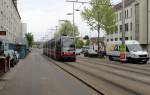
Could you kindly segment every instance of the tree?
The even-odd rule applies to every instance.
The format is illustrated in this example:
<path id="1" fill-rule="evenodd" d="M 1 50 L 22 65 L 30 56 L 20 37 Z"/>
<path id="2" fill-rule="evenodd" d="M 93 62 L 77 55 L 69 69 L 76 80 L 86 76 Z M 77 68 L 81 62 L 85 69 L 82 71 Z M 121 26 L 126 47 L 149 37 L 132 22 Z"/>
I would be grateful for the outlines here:
<path id="1" fill-rule="evenodd" d="M 84 44 L 82 40 L 78 39 L 76 39 L 76 48 L 82 48 Z"/>
<path id="2" fill-rule="evenodd" d="M 61 24 L 59 28 L 59 34 L 65 36 L 74 36 L 74 32 L 75 32 L 75 36 L 78 36 L 79 34 L 78 27 L 77 26 L 73 26 L 73 24 L 71 24 L 71 22 L 67 20 L 65 21 L 63 21 L 65 22 Z"/>
<path id="3" fill-rule="evenodd" d="M 85 8 L 84 11 L 82 11 L 81 15 L 83 19 L 87 21 L 87 23 L 90 27 L 92 31 L 95 30 L 98 32 L 98 52 L 100 48 L 99 42 L 100 43 L 99 39 L 100 35 L 100 29 L 104 30 L 105 32 L 106 30 L 106 33 L 114 32 L 115 30 L 116 22 L 115 18 L 116 18 L 115 12 L 112 6 L 111 7 L 111 3 L 110 0 L 91 0 L 91 4 L 90 2 L 91 7 L 89 8 Z"/>
<path id="4" fill-rule="evenodd" d="M 89 40 L 89 36 L 88 35 L 84 35 L 86 36 L 82 39 L 86 40 Z"/>
<path id="5" fill-rule="evenodd" d="M 85 46 L 89 46 L 90 44 L 90 40 L 88 38 L 85 43 Z"/>
<path id="6" fill-rule="evenodd" d="M 28 43 L 29 47 L 32 47 L 34 39 L 34 37 L 32 33 L 28 33 L 25 35 Z"/>

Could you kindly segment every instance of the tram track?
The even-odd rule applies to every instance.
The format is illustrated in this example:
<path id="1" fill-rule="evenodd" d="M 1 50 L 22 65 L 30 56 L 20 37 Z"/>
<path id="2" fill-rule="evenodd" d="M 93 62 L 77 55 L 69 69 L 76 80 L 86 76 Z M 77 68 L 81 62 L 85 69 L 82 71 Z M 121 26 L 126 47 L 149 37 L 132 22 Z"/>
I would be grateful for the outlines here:
<path id="1" fill-rule="evenodd" d="M 147 94 L 143 94 L 137 91 L 130 89 L 129 88 L 119 84 L 115 82 L 111 81 L 108 79 L 101 76 L 99 76 L 93 73 L 87 71 L 87 70 L 80 68 L 77 67 L 72 64 L 76 64 L 74 63 L 69 63 L 71 64 L 66 63 L 62 63 L 55 61 L 51 59 L 50 61 L 52 62 L 57 66 L 63 70 L 77 79 L 85 84 L 89 87 L 93 89 L 93 90 L 97 92 L 101 95 L 149 95 Z M 118 88 L 118 91 L 116 90 L 117 93 L 119 93 L 120 90 L 122 93 L 122 94 L 105 94 L 100 91 L 95 87 L 94 87 L 88 82 L 86 82 L 80 78 L 80 77 L 76 75 L 72 72 L 71 72 L 67 69 L 64 67 L 68 67 L 74 69 L 76 69 L 79 73 L 83 72 L 81 73 L 85 73 L 85 74 L 97 79 L 97 81 L 102 81 L 106 83 L 108 84 L 106 85 L 112 86 L 112 89 L 116 88 L 117 90 Z M 101 85 L 100 83 L 99 85 Z M 107 89 L 106 87 L 105 89 Z M 113 90 L 112 92 L 114 92 Z M 125 93 L 127 94 L 124 94 Z"/>
<path id="2" fill-rule="evenodd" d="M 149 81 L 150 77 L 150 76 L 141 75 L 140 73 L 138 76 L 138 73 L 134 73 L 130 74 L 132 73 L 127 71 L 122 72 L 121 70 L 117 70 L 116 68 L 116 70 L 108 67 L 100 66 L 96 66 L 95 64 L 95 66 L 92 64 L 86 62 L 86 63 L 82 61 L 79 62 L 79 63 L 84 66 L 86 66 L 90 68 L 97 69 L 95 70 L 103 71 L 109 73 L 113 75 L 116 75 L 120 77 L 125 77 L 123 78 L 129 79 L 135 81 L 137 81 L 150 86 L 150 79 Z"/>
<path id="3" fill-rule="evenodd" d="M 42 56 L 44 57 L 50 61 L 52 62 L 50 63 L 52 63 L 58 67 L 62 70 L 70 75 L 81 82 L 82 83 L 86 85 L 86 86 L 90 88 L 96 92 L 100 95 L 107 95 L 105 94 L 94 87 L 87 82 L 83 80 L 74 74 L 70 72 L 68 72 L 70 71 L 66 69 L 58 64 L 59 62 L 56 61 L 46 56 Z M 62 64 L 61 62 L 60 64 Z"/>
<path id="4" fill-rule="evenodd" d="M 65 64 L 67 65 L 78 70 L 87 74 L 98 79 L 106 82 L 110 85 L 112 85 L 126 91 L 132 93 L 131 95 L 150 95 L 148 94 L 144 94 L 140 92 L 135 90 L 134 88 L 134 90 L 130 88 L 127 87 L 129 86 L 125 86 L 121 84 L 123 83 L 118 83 L 116 80 L 115 82 L 109 79 L 109 77 L 107 76 L 104 77 L 103 75 L 104 75 L 107 73 L 105 72 L 102 73 L 106 73 L 102 75 L 98 75 L 98 71 L 97 73 L 95 72 L 96 73 L 90 72 L 91 70 L 91 68 L 87 68 L 87 66 L 85 69 L 81 68 L 78 66 L 76 66 L 72 64 Z M 118 89 L 117 91 L 119 91 Z M 86 70 L 87 69 L 89 70 Z"/>
<path id="5" fill-rule="evenodd" d="M 114 63 L 114 61 L 112 63 L 109 64 L 124 67 L 132 69 L 143 70 L 144 71 L 150 72 L 150 68 L 145 68 L 145 67 L 138 67 L 141 66 L 140 64 L 138 66 L 134 64 L 134 65 L 133 64 L 130 64 L 128 63 L 126 64 L 126 63 L 122 64 L 120 62 L 116 62 Z M 87 60 L 91 62 L 93 61 L 93 62 L 97 62 L 98 64 L 105 63 L 107 64 L 108 62 L 105 61 L 104 60 L 100 60 L 100 59 L 93 59 L 93 58 L 84 58 L 84 57 L 79 57 L 80 60 L 82 59 L 82 60 Z M 98 63 L 99 60 L 99 63 Z M 100 62 L 102 62 L 100 63 Z M 89 59 L 90 59 L 90 60 Z M 148 66 L 149 66 L 149 65 Z"/>
<path id="6" fill-rule="evenodd" d="M 150 73 L 148 71 L 136 69 L 134 68 L 129 68 L 122 66 L 118 65 L 120 66 L 112 64 L 101 63 L 96 61 L 90 60 L 77 59 L 80 61 L 88 62 L 89 63 L 94 64 L 98 66 L 103 66 L 116 69 L 118 70 L 132 72 L 133 73 L 137 73 L 143 75 L 150 76 Z"/>
<path id="7" fill-rule="evenodd" d="M 84 66 L 86 65 L 75 64 L 77 65 L 73 64 L 66 64 L 81 71 L 85 72 L 90 75 L 99 79 L 107 82 L 108 83 L 118 87 L 127 91 L 135 94 L 136 95 L 149 95 L 150 92 L 148 88 L 150 88 L 150 86 L 144 83 L 139 82 L 141 81 L 133 80 L 133 79 L 131 80 L 127 78 L 120 76 L 112 74 L 112 73 L 101 70 L 97 70 L 94 68 Z"/>

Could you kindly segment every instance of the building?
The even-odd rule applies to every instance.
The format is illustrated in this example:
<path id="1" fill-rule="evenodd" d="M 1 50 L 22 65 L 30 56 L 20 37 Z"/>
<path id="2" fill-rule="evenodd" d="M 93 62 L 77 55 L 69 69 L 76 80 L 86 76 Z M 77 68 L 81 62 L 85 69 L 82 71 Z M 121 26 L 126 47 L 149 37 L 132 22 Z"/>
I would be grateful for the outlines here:
<path id="1" fill-rule="evenodd" d="M 21 29 L 21 18 L 17 8 L 17 0 L 0 0 L 0 31 L 4 31 L 6 32 L 6 36 L 2 35 L 0 35 L 0 38 L 4 39 L 5 40 L 6 40 L 11 43 L 15 43 L 17 38 L 18 38 L 19 35 L 20 37 Z"/>
<path id="2" fill-rule="evenodd" d="M 139 41 L 142 46 L 144 49 L 149 51 L 150 53 L 150 10 L 149 5 L 150 7 L 150 1 L 148 0 L 125 0 L 125 39 L 128 40 L 135 40 Z M 107 43 L 109 41 L 117 41 L 122 40 L 122 3 L 120 3 L 116 5 L 115 4 L 114 8 L 116 12 L 116 22 L 117 20 L 116 26 L 116 30 L 115 32 L 111 34 L 111 33 L 106 36 Z"/>
<path id="3" fill-rule="evenodd" d="M 27 33 L 27 23 L 22 23 L 21 26 L 21 37 L 24 38 L 25 38 L 25 34 Z"/>
<path id="4" fill-rule="evenodd" d="M 147 37 L 148 41 L 148 50 L 150 55 L 150 1 L 148 0 L 147 1 L 148 6 L 147 4 L 148 10 L 148 21 L 147 19 L 148 23 L 147 22 L 148 30 L 148 36 L 147 34 L 148 38 Z"/>

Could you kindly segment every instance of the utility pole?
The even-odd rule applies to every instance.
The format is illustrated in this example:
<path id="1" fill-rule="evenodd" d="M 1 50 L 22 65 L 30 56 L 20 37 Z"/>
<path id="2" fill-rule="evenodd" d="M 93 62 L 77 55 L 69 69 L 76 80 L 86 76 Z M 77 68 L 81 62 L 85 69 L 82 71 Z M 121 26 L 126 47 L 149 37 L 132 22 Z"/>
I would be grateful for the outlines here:
<path id="1" fill-rule="evenodd" d="M 125 4 L 124 0 L 122 0 L 122 44 L 125 44 Z"/>
<path id="2" fill-rule="evenodd" d="M 65 2 L 72 2 L 73 4 L 73 13 L 72 11 L 73 19 L 73 37 L 76 37 L 75 32 L 75 28 L 74 30 L 75 26 L 74 28 L 75 24 L 75 2 L 77 2 L 77 0 L 73 1 L 68 1 L 68 0 Z"/>
<path id="3" fill-rule="evenodd" d="M 126 61 L 126 51 L 125 38 L 125 0 L 122 0 L 122 44 L 120 46 L 120 60 L 122 61 Z"/>

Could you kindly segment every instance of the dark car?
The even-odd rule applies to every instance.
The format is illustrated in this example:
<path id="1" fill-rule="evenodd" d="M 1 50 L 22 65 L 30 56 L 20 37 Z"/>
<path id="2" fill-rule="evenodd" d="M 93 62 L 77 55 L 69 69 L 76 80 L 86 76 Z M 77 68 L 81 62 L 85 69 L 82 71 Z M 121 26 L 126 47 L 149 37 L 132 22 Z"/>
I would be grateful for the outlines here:
<path id="1" fill-rule="evenodd" d="M 89 49 L 85 51 L 84 54 L 85 57 L 97 57 L 98 55 L 98 54 L 95 50 L 91 49 Z"/>

